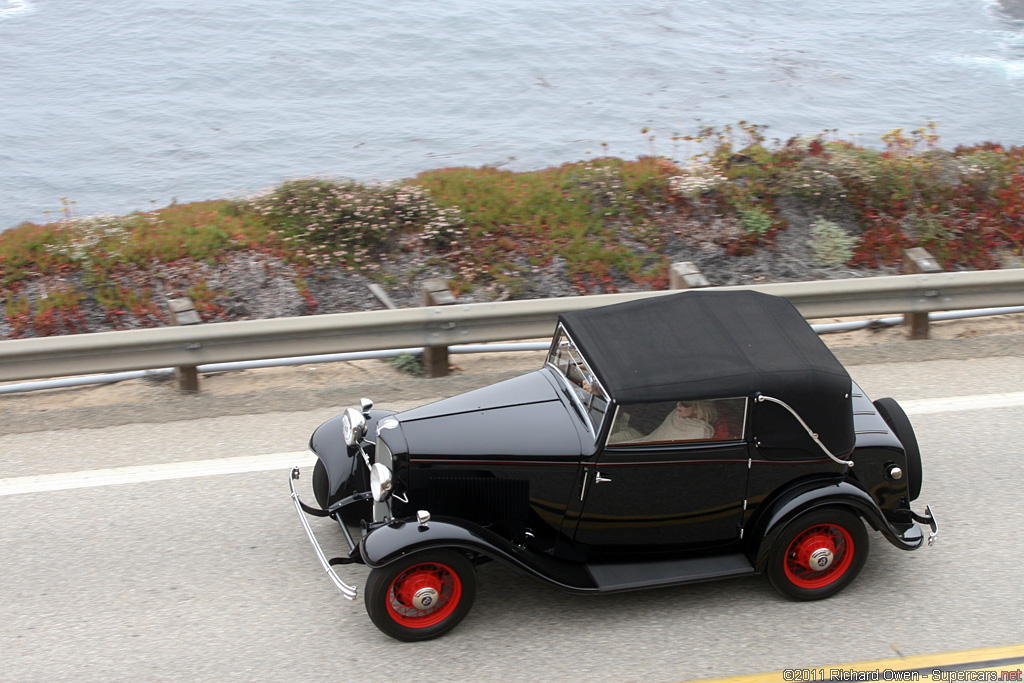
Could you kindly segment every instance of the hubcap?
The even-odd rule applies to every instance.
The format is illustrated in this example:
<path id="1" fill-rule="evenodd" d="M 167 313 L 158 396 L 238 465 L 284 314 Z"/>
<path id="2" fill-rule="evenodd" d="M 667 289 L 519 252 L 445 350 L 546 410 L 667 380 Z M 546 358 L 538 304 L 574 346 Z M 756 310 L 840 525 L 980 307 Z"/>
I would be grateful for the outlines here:
<path id="1" fill-rule="evenodd" d="M 822 571 L 826 569 L 831 565 L 834 558 L 834 553 L 828 548 L 819 548 L 811 553 L 809 560 L 809 568 L 814 571 Z"/>
<path id="2" fill-rule="evenodd" d="M 412 599 L 412 605 L 417 609 L 426 610 L 435 605 L 439 596 L 438 591 L 430 587 L 426 587 L 416 591 Z"/>

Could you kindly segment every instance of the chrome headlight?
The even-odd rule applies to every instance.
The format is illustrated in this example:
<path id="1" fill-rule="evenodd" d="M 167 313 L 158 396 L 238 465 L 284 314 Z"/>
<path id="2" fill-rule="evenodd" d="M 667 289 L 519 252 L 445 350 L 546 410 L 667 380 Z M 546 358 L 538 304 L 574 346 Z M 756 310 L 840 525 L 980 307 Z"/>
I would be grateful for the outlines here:
<path id="1" fill-rule="evenodd" d="M 342 417 L 342 424 L 343 438 L 348 446 L 356 446 L 360 440 L 366 433 L 366 421 L 364 416 L 357 410 L 353 408 L 347 409 Z"/>
<path id="2" fill-rule="evenodd" d="M 372 497 L 375 502 L 381 502 L 387 499 L 392 492 L 392 472 L 384 465 L 380 463 L 376 463 L 371 467 L 370 474 L 370 486 Z"/>

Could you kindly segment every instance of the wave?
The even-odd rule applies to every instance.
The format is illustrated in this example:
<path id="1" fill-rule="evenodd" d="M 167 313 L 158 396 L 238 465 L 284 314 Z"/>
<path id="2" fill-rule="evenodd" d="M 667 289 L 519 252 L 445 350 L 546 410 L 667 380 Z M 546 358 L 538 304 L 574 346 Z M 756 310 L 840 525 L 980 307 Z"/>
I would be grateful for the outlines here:
<path id="1" fill-rule="evenodd" d="M 35 9 L 34 5 L 27 0 L 7 0 L 2 4 L 0 4 L 0 20 L 21 14 L 27 14 L 33 12 Z"/>
<path id="2" fill-rule="evenodd" d="M 950 57 L 950 61 L 960 64 L 971 66 L 976 66 L 991 70 L 1003 72 L 1007 79 L 1015 81 L 1020 80 L 1024 80 L 1024 60 L 1016 59 L 1003 59 L 992 57 L 973 56 L 956 55 Z"/>

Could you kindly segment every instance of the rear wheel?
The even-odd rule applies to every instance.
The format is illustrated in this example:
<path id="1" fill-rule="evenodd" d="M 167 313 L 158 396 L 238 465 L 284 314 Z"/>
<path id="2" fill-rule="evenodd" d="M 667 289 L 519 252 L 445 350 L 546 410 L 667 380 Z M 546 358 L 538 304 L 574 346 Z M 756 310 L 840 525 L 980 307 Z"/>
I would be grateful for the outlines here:
<path id="1" fill-rule="evenodd" d="M 775 542 L 769 555 L 768 576 L 775 589 L 783 595 L 795 600 L 814 600 L 830 597 L 851 583 L 864 565 L 868 551 L 868 536 L 862 521 L 854 514 L 839 509 L 826 509 L 808 512 L 789 523 Z"/>
<path id="2" fill-rule="evenodd" d="M 476 576 L 472 563 L 462 554 L 448 549 L 416 553 L 384 567 L 372 570 L 366 583 L 365 602 L 367 611 L 374 624 L 385 634 L 402 641 L 419 641 L 439 637 L 454 628 L 468 613 L 475 598 L 476 588 Z"/>

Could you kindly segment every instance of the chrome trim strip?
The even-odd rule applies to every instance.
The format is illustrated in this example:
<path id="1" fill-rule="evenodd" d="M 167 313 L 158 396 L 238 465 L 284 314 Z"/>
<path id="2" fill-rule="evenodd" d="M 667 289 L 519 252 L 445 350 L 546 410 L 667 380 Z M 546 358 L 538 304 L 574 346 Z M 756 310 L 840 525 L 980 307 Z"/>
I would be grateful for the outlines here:
<path id="1" fill-rule="evenodd" d="M 747 436 L 747 426 L 750 413 L 750 399 L 744 396 L 735 398 L 742 398 L 744 402 L 743 416 L 742 416 L 740 440 L 746 440 Z"/>
<path id="2" fill-rule="evenodd" d="M 289 480 L 289 488 L 294 505 L 304 529 L 313 546 L 318 559 L 331 581 L 344 597 L 353 601 L 357 596 L 357 588 L 348 585 L 339 578 L 327 559 L 316 539 L 301 507 L 301 503 L 294 487 L 294 481 L 300 478 L 300 468 L 296 466 L 291 470 Z"/>
<path id="3" fill-rule="evenodd" d="M 783 401 L 760 394 L 756 398 L 757 402 L 761 402 L 768 401 L 779 405 L 791 413 L 812 439 L 829 458 L 838 463 L 851 467 L 855 466 L 853 460 L 845 460 L 838 457 L 831 453 L 825 445 L 819 440 L 818 436 L 804 421 L 796 411 Z"/>
<path id="4" fill-rule="evenodd" d="M 579 456 L 572 456 L 576 459 L 561 461 L 519 460 L 475 459 L 446 459 L 418 458 L 410 459 L 410 463 L 416 465 L 477 465 L 528 466 L 542 466 L 579 467 L 580 463 Z"/>

